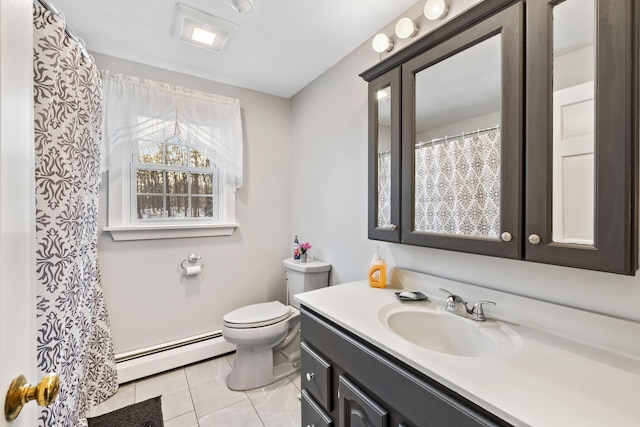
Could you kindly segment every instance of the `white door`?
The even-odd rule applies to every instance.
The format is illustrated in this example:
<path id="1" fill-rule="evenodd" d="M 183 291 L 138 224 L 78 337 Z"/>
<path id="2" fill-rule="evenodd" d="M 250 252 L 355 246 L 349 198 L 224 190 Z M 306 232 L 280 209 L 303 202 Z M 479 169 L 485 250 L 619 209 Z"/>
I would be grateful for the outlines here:
<path id="1" fill-rule="evenodd" d="M 594 245 L 594 197 L 595 193 L 594 178 L 595 171 L 594 154 L 594 129 L 595 117 L 594 82 L 592 81 L 553 92 L 553 103 L 554 124 L 553 131 L 553 216 L 552 233 L 554 242 Z"/>
<path id="2" fill-rule="evenodd" d="M 29 384 L 36 384 L 35 337 L 34 242 L 35 238 L 33 141 L 32 70 L 32 0 L 0 0 L 0 393 L 4 407 L 6 392 L 13 378 L 21 374 L 25 376 Z M 25 406 L 19 416 L 12 422 L 7 422 L 4 415 L 0 417 L 0 426 L 24 427 L 37 425 L 36 404 L 32 402 Z"/>

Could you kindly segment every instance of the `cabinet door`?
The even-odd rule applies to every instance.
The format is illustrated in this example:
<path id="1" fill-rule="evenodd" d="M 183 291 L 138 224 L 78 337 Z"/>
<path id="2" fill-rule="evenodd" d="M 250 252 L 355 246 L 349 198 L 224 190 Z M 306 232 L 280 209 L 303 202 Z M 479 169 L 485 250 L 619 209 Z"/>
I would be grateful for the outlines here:
<path id="1" fill-rule="evenodd" d="M 392 70 L 370 82 L 368 87 L 369 107 L 369 125 L 368 204 L 368 235 L 370 239 L 398 242 L 400 238 L 400 199 L 401 195 L 400 186 L 401 171 L 400 144 L 400 68 Z"/>
<path id="2" fill-rule="evenodd" d="M 312 397 L 308 393 L 304 388 L 301 392 L 301 425 L 308 427 L 335 427 L 332 419 L 326 414 L 321 406 L 316 403 Z"/>
<path id="3" fill-rule="evenodd" d="M 525 260 L 541 262 L 634 275 L 637 268 L 636 246 L 637 234 L 633 200 L 637 187 L 636 170 L 637 112 L 632 111 L 638 88 L 634 83 L 634 35 L 633 22 L 633 0 L 532 0 L 527 2 L 527 41 L 526 186 Z"/>
<path id="4" fill-rule="evenodd" d="M 332 369 L 330 362 L 325 359 L 310 348 L 306 342 L 301 342 L 301 382 L 302 388 L 306 390 L 328 411 L 332 411 L 331 387 Z"/>
<path id="5" fill-rule="evenodd" d="M 386 427 L 388 424 L 389 415 L 388 411 L 381 406 L 361 390 L 346 377 L 340 375 L 338 392 L 339 398 L 339 414 L 340 420 L 339 425 L 342 427 Z"/>
<path id="6" fill-rule="evenodd" d="M 453 36 L 402 65 L 402 159 L 402 243 L 514 258 L 521 258 L 522 136 L 521 128 L 522 84 L 523 4 L 519 3 L 501 11 Z"/>

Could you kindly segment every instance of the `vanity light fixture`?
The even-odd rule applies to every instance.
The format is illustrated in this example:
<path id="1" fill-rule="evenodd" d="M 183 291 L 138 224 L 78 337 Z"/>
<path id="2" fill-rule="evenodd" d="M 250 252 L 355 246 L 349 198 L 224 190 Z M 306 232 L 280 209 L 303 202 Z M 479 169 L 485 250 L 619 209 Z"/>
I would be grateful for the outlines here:
<path id="1" fill-rule="evenodd" d="M 398 38 L 404 39 L 415 36 L 417 33 L 418 29 L 414 21 L 409 18 L 405 17 L 399 20 L 396 24 L 395 29 L 395 33 Z"/>
<path id="2" fill-rule="evenodd" d="M 388 52 L 393 48 L 393 43 L 391 39 L 386 35 L 381 33 L 376 35 L 373 39 L 372 44 L 373 50 L 379 53 Z"/>
<path id="3" fill-rule="evenodd" d="M 427 1 L 424 7 L 424 14 L 426 18 L 430 20 L 434 20 L 443 19 L 448 13 L 449 9 L 448 5 L 445 0 L 427 0 Z"/>
<path id="4" fill-rule="evenodd" d="M 231 0 L 230 4 L 233 9 L 237 12 L 241 14 L 246 14 L 251 12 L 253 8 L 254 0 Z"/>
<path id="5" fill-rule="evenodd" d="M 192 8 L 183 4 L 178 3 L 175 7 L 170 33 L 175 38 L 181 41 L 216 52 L 221 52 L 228 40 L 230 36 L 238 27 L 237 25 Z"/>

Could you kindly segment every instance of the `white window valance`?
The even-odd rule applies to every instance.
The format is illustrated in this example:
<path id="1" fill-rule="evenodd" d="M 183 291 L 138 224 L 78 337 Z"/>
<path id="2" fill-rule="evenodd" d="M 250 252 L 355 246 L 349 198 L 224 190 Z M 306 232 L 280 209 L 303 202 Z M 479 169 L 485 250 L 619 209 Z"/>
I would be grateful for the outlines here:
<path id="1" fill-rule="evenodd" d="M 139 143 L 161 142 L 178 133 L 183 141 L 197 150 L 233 178 L 235 188 L 241 187 L 243 178 L 243 143 L 241 113 L 241 108 L 239 100 L 130 76 L 103 71 L 103 140 L 101 166 L 102 171 L 108 170 L 117 162 L 121 162 L 125 159 L 131 160 L 132 156 L 138 153 Z"/>

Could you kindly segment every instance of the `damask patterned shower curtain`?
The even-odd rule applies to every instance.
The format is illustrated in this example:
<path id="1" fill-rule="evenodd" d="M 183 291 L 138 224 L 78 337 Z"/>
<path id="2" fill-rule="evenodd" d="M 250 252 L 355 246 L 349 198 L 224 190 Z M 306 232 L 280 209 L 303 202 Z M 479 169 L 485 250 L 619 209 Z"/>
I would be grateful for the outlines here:
<path id="1" fill-rule="evenodd" d="M 437 143 L 419 143 L 415 149 L 415 222 L 414 227 L 416 231 L 498 239 L 500 234 L 501 160 L 501 142 L 500 129 L 489 132 L 466 134 Z"/>
<path id="2" fill-rule="evenodd" d="M 108 317 L 100 281 L 97 259 L 98 210 L 102 89 L 98 70 L 92 60 L 82 57 L 80 46 L 65 34 L 63 20 L 38 4 L 34 4 L 34 89 L 36 210 L 37 340 L 37 363 L 41 373 L 58 372 L 61 380 L 60 395 L 55 403 L 40 410 L 39 426 L 86 426 L 85 412 L 117 391 L 115 362 Z"/>

